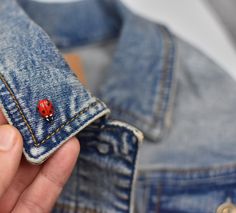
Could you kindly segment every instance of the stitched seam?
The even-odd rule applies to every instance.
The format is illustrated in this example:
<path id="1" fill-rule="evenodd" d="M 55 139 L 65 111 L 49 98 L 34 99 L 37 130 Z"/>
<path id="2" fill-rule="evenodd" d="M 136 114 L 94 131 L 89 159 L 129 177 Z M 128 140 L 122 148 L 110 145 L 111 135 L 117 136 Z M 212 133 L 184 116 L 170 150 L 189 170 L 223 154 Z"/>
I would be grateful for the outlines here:
<path id="1" fill-rule="evenodd" d="M 59 127 L 53 132 L 40 142 L 36 141 L 38 140 L 36 139 L 32 129 L 26 118 L 20 105 L 18 101 L 4 77 L 1 73 L 0 75 L 0 78 L 6 87 L 10 94 L 19 111 L 21 116 L 22 116 L 23 120 L 25 123 L 30 132 L 31 135 L 34 142 L 34 145 L 37 147 L 44 143 L 53 136 L 61 130 L 67 125 L 74 121 L 77 118 L 82 114 L 89 110 L 90 108 L 95 106 L 97 103 L 98 102 L 94 102 L 90 104 L 82 110 L 79 112 L 69 120 L 63 124 Z M 98 99 L 95 100 L 99 101 Z"/>
<path id="2" fill-rule="evenodd" d="M 143 206 L 142 210 L 144 210 L 141 212 L 147 212 L 148 210 L 148 199 L 149 201 L 148 196 L 149 195 L 148 192 L 149 192 L 148 189 L 149 189 L 147 185 L 143 184 L 143 190 L 144 188 L 143 194 L 142 198 L 143 196 Z"/>
<path id="3" fill-rule="evenodd" d="M 164 89 L 166 77 L 167 77 L 168 65 L 168 61 L 167 61 L 169 53 L 169 45 L 166 37 L 165 37 L 163 29 L 160 26 L 160 32 L 162 33 L 163 37 L 163 55 L 163 65 L 161 75 L 159 88 L 160 92 L 159 97 L 159 103 L 157 105 L 157 111 L 155 116 L 156 118 L 160 118 L 161 116 L 161 112 L 163 104 Z"/>
<path id="4" fill-rule="evenodd" d="M 162 184 L 160 183 L 157 190 L 157 196 L 156 211 L 158 213 L 160 213 L 161 202 L 162 188 Z"/>
<path id="5" fill-rule="evenodd" d="M 176 56 L 177 58 L 176 51 L 176 47 L 173 35 L 166 29 L 165 28 L 165 32 L 168 34 L 169 40 L 169 45 L 170 47 L 168 61 L 168 75 L 166 81 L 165 88 L 167 101 L 165 102 L 164 109 L 165 114 L 163 117 L 162 121 L 165 126 L 167 124 L 166 121 L 167 114 L 172 113 L 171 107 L 173 107 L 173 97 L 175 92 L 176 78 L 175 80 L 176 66 Z"/>
<path id="6" fill-rule="evenodd" d="M 166 51 L 164 54 L 164 60 L 162 76 L 160 83 L 161 83 L 160 88 L 160 97 L 159 99 L 160 101 L 158 105 L 157 113 L 155 117 L 160 119 L 161 125 L 163 125 L 163 121 L 165 116 L 166 111 L 165 113 L 164 103 L 166 102 L 164 100 L 167 96 L 169 100 L 170 91 L 169 90 L 165 96 L 165 92 L 167 88 L 168 90 L 166 83 L 167 83 L 169 74 L 171 70 L 169 69 L 171 68 L 169 64 L 170 63 L 169 58 L 171 53 L 171 49 L 170 51 L 172 41 L 171 41 L 169 33 L 168 33 L 166 28 L 162 27 L 160 27 L 160 30 L 163 35 L 164 43 L 164 48 Z M 161 113 L 162 109 L 164 111 L 162 115 Z"/>
<path id="7" fill-rule="evenodd" d="M 82 110 L 79 112 L 69 120 L 63 124 L 53 132 L 49 135 L 43 140 L 42 141 L 40 144 L 42 144 L 50 138 L 57 133 L 67 125 L 74 121 L 74 120 L 87 111 L 92 107 L 96 105 L 98 103 L 94 102 L 92 103 L 87 107 L 86 107 Z"/>
<path id="8" fill-rule="evenodd" d="M 15 96 L 10 87 L 6 81 L 2 74 L 0 74 L 0 78 L 6 87 L 8 91 L 13 99 L 13 100 L 17 107 L 21 116 L 22 117 L 24 122 L 29 130 L 31 135 L 35 145 L 36 144 L 38 143 L 34 135 L 33 131 L 26 118 L 18 101 Z"/>
<path id="9" fill-rule="evenodd" d="M 86 207 L 83 207 L 73 206 L 69 204 L 61 203 L 57 202 L 55 206 L 54 207 L 55 209 L 68 210 L 76 212 L 87 213 L 103 213 L 103 211 L 98 210 Z"/>

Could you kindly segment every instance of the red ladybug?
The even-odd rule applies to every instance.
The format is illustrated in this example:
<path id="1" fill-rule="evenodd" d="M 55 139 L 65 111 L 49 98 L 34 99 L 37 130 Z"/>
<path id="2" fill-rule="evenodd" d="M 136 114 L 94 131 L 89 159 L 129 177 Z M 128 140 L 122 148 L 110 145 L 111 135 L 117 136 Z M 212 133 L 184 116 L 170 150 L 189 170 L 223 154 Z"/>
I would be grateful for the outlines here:
<path id="1" fill-rule="evenodd" d="M 41 100 L 38 102 L 37 109 L 41 116 L 46 119 L 46 120 L 50 122 L 51 121 L 53 120 L 54 113 L 54 109 L 53 105 L 51 101 L 47 99 L 42 99 L 44 100 Z"/>

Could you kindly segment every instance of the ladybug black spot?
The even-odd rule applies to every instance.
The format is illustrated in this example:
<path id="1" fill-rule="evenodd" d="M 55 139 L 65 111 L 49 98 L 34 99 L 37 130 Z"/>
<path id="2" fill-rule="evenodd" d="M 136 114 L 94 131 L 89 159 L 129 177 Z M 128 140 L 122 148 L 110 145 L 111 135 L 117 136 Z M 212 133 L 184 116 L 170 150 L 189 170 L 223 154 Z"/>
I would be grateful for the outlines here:
<path id="1" fill-rule="evenodd" d="M 51 113 L 52 113 L 52 110 L 48 111 Z"/>
<path id="2" fill-rule="evenodd" d="M 42 113 L 45 114 L 45 110 L 43 110 Z"/>

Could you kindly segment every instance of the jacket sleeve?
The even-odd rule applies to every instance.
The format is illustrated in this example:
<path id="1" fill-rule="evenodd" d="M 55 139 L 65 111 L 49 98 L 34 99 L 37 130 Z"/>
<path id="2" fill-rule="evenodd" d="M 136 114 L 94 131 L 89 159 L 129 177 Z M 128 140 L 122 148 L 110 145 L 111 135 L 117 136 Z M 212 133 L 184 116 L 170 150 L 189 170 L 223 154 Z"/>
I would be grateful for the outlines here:
<path id="1" fill-rule="evenodd" d="M 60 54 L 45 32 L 29 18 L 15 1 L 11 0 L 0 0 L 0 105 L 3 112 L 7 118 L 10 124 L 14 125 L 21 133 L 24 141 L 24 153 L 28 161 L 37 164 L 41 163 L 63 144 L 66 140 L 75 135 L 95 120 L 109 113 L 109 110 L 104 103 L 94 97 L 84 88 L 65 62 Z M 38 101 L 43 99 L 48 99 L 53 103 L 55 110 L 54 118 L 53 122 L 46 121 L 39 113 L 36 108 Z"/>

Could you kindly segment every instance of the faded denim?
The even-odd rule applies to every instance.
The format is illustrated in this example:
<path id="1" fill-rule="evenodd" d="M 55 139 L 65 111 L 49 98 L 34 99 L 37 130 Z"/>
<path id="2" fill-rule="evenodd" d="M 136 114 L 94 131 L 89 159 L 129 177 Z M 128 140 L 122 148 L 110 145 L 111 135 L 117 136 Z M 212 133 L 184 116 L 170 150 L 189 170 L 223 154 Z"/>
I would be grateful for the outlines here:
<path id="1" fill-rule="evenodd" d="M 80 179 L 79 188 L 73 188 L 76 192 L 76 196 L 80 198 L 81 203 L 79 207 L 82 211 L 98 209 L 104 212 L 127 212 L 132 211 L 131 200 L 132 200 L 138 148 L 142 138 L 142 133 L 134 127 L 119 121 L 113 121 L 109 119 L 109 110 L 103 102 L 93 96 L 84 88 L 65 62 L 59 52 L 46 33 L 30 19 L 15 1 L 0 0 L 0 46 L 1 50 L 0 59 L 0 98 L 1 108 L 10 123 L 20 130 L 24 140 L 24 155 L 32 163 L 39 164 L 45 160 L 69 138 L 75 135 L 81 139 L 81 159 L 79 163 L 79 174 Z M 54 122 L 48 122 L 39 115 L 36 108 L 38 101 L 47 97 L 53 102 L 55 109 Z M 66 193 L 62 195 L 63 206 L 74 201 L 72 192 L 70 192 L 68 200 L 64 197 Z"/>
<path id="2" fill-rule="evenodd" d="M 1 54 L 0 58 L 1 102 L 5 114 L 11 123 L 20 130 L 24 140 L 24 152 L 27 159 L 34 163 L 40 163 L 67 140 L 69 136 L 74 135 L 94 120 L 110 112 L 105 105 L 84 89 L 63 59 L 45 33 L 28 18 L 15 2 L 11 1 L 1 1 L 0 12 L 0 40 Z M 36 109 L 37 103 L 40 99 L 46 98 L 50 99 L 53 103 L 55 107 L 55 118 L 53 122 L 46 122 L 39 114 Z"/>
<path id="3" fill-rule="evenodd" d="M 176 37 L 165 27 L 145 19 L 135 14 L 118 1 L 100 0 L 89 0 L 64 4 L 45 4 L 20 0 L 21 4 L 31 18 L 44 29 L 59 48 L 67 48 L 111 40 L 115 40 L 116 47 L 111 59 L 109 68 L 102 77 L 103 81 L 97 90 L 96 96 L 108 104 L 111 111 L 111 117 L 131 124 L 143 131 L 145 138 L 144 143 L 139 150 L 140 133 L 132 127 L 119 121 L 111 121 L 104 117 L 94 122 L 77 135 L 81 142 L 81 155 L 73 174 L 54 208 L 54 212 L 130 212 L 147 213 L 151 212 L 172 213 L 206 213 L 215 212 L 223 202 L 236 203 L 236 170 L 235 157 L 236 149 L 234 145 L 236 133 L 234 129 L 236 122 L 235 108 L 236 104 L 235 94 L 236 90 L 236 82 L 211 60 L 192 46 Z M 136 153 L 140 150 L 138 160 Z"/>

